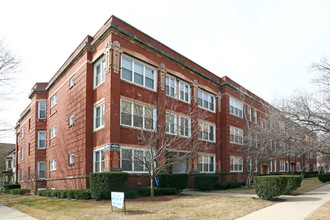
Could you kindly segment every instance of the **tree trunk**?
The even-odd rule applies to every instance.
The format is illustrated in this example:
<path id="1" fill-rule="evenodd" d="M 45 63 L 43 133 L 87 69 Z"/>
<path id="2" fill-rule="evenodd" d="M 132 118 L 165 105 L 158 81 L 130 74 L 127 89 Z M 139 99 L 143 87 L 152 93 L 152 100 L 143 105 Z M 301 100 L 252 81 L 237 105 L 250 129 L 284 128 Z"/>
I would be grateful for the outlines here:
<path id="1" fill-rule="evenodd" d="M 151 183 L 150 188 L 151 197 L 154 197 L 154 182 L 153 184 L 154 180 L 152 176 L 150 179 L 150 185 Z"/>

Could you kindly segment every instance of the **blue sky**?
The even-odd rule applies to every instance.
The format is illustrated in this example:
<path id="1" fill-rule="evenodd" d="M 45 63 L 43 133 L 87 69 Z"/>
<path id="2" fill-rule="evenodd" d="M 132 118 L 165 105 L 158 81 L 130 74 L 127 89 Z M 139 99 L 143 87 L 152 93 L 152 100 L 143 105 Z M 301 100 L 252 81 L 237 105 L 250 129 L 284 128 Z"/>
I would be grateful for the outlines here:
<path id="1" fill-rule="evenodd" d="M 2 2 L 0 17 L 0 38 L 4 38 L 8 45 L 22 61 L 22 66 L 15 85 L 15 98 L 10 102 L 6 103 L 6 111 L 0 111 L 0 121 L 4 118 L 14 126 L 20 114 L 29 103 L 28 95 L 35 82 L 48 82 L 86 35 L 94 35 L 111 15 L 115 15 L 217 75 L 222 76 L 228 76 L 260 97 L 271 103 L 277 98 L 288 96 L 298 89 L 311 90 L 310 81 L 314 76 L 308 69 L 312 62 L 317 62 L 324 56 L 330 57 L 330 1 L 323 0 L 313 1 L 270 0 L 266 1 L 242 0 L 235 1 L 207 0 L 199 1 L 187 0 L 175 1 L 171 0 L 163 1 L 97 1 L 62 1 L 18 1 L 12 0 Z M 10 137 L 0 138 L 0 142 L 14 142 L 14 134 Z"/>

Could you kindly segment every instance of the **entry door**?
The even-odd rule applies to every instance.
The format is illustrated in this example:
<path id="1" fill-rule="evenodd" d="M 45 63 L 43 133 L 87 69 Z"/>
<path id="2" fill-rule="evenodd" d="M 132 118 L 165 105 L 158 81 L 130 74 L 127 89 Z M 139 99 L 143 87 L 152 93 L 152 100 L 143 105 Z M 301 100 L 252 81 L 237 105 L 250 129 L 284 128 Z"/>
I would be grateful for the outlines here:
<path id="1" fill-rule="evenodd" d="M 262 166 L 262 174 L 268 174 L 268 166 Z"/>

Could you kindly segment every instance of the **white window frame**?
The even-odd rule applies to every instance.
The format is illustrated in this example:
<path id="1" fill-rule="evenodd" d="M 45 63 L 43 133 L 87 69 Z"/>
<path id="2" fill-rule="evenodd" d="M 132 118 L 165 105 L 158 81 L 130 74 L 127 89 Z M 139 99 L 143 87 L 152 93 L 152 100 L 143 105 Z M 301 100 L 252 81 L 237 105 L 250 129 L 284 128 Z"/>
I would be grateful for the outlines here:
<path id="1" fill-rule="evenodd" d="M 166 76 L 165 83 L 165 90 L 166 96 L 172 97 L 175 98 L 177 97 L 177 91 L 176 91 L 177 89 L 176 78 L 172 76 L 167 74 Z M 175 94 L 171 94 L 172 89 L 173 87 L 173 93 Z M 174 85 L 171 84 L 172 81 Z"/>
<path id="2" fill-rule="evenodd" d="M 236 127 L 230 126 L 230 143 L 234 144 L 243 145 L 244 141 L 243 138 L 244 140 L 244 133 L 243 129 L 238 128 Z M 233 131 L 233 139 L 235 140 L 232 140 L 231 135 L 231 131 Z M 236 142 L 236 141 L 236 136 L 238 140 L 238 142 Z M 241 132 L 241 137 L 240 135 Z"/>
<path id="3" fill-rule="evenodd" d="M 271 159 L 270 161 L 270 165 L 269 168 L 270 166 L 269 172 L 273 172 L 273 164 Z"/>
<path id="4" fill-rule="evenodd" d="M 258 162 L 257 158 L 254 162 L 254 166 L 255 164 L 254 168 L 254 172 L 258 172 Z"/>
<path id="5" fill-rule="evenodd" d="M 255 148 L 258 148 L 258 136 L 256 133 L 254 136 L 255 146 Z"/>
<path id="6" fill-rule="evenodd" d="M 46 101 L 39 101 L 38 104 L 38 119 L 46 119 L 47 107 Z M 41 111 L 45 111 L 44 112 L 45 117 L 41 117 Z M 44 108 L 46 109 L 42 110 L 41 108 L 41 104 L 44 104 Z"/>
<path id="7" fill-rule="evenodd" d="M 103 57 L 94 64 L 93 65 L 93 81 L 94 89 L 95 89 L 101 85 L 105 82 L 105 57 Z M 98 66 L 100 66 L 99 80 L 97 83 L 97 70 Z"/>
<path id="8" fill-rule="evenodd" d="M 286 161 L 286 172 L 289 172 L 290 171 L 289 166 L 289 161 Z"/>
<path id="9" fill-rule="evenodd" d="M 24 158 L 24 146 L 22 146 L 21 149 L 21 159 L 23 162 Z"/>
<path id="10" fill-rule="evenodd" d="M 55 171 L 56 169 L 56 159 L 52 159 L 54 160 L 50 160 L 49 163 L 49 171 Z"/>
<path id="11" fill-rule="evenodd" d="M 153 91 L 157 91 L 157 72 L 155 68 L 143 62 L 137 60 L 127 55 L 125 55 L 123 54 L 121 58 L 121 79 L 125 81 L 129 82 L 142 87 Z M 132 80 L 125 79 L 123 76 L 123 69 L 125 69 L 123 66 L 123 59 L 125 59 L 131 62 L 132 64 L 131 68 Z M 142 74 L 143 80 L 143 85 L 140 84 L 135 82 L 135 64 L 142 66 L 143 70 Z M 146 84 L 146 78 L 151 79 L 150 77 L 147 77 L 146 69 L 148 69 L 152 71 L 153 75 L 153 88 L 147 87 Z"/>
<path id="12" fill-rule="evenodd" d="M 248 158 L 247 162 L 248 168 L 247 166 L 247 171 L 250 172 L 252 171 L 252 158 Z"/>
<path id="13" fill-rule="evenodd" d="M 130 127 L 141 129 L 141 127 L 137 126 L 134 126 L 135 107 L 133 106 L 138 105 L 142 107 L 142 127 L 145 130 L 149 130 L 151 131 L 156 130 L 156 124 L 157 126 L 156 117 L 156 109 L 153 107 L 144 105 L 139 103 L 135 103 L 125 99 L 121 99 L 120 104 L 120 124 L 121 126 Z M 123 110 L 122 103 L 123 101 L 129 103 L 130 103 L 131 113 L 131 120 L 130 125 L 122 123 L 122 116 Z M 152 110 L 152 117 L 153 127 L 152 129 L 146 128 L 146 124 L 145 122 L 147 118 L 146 117 L 145 110 L 147 108 Z"/>
<path id="14" fill-rule="evenodd" d="M 256 125 L 258 120 L 257 119 L 257 114 L 258 114 L 256 109 L 255 108 L 253 112 L 254 116 L 254 122 Z"/>
<path id="15" fill-rule="evenodd" d="M 68 161 L 69 159 L 68 164 L 70 165 L 74 165 L 74 154 L 72 153 L 73 154 L 69 154 Z"/>
<path id="16" fill-rule="evenodd" d="M 247 111 L 247 115 L 248 121 L 250 121 L 251 123 L 252 119 L 252 108 L 249 106 L 248 105 Z"/>
<path id="17" fill-rule="evenodd" d="M 72 114 L 71 116 L 70 114 L 69 121 L 69 126 L 75 125 L 74 124 L 74 114 Z"/>
<path id="18" fill-rule="evenodd" d="M 24 124 L 21 128 L 21 139 L 25 138 L 24 137 Z"/>
<path id="19" fill-rule="evenodd" d="M 244 164 L 243 157 L 239 156 L 230 156 L 230 172 L 243 172 L 243 166 Z M 233 163 L 233 166 L 231 162 L 232 162 L 232 159 L 235 160 L 237 159 L 241 161 L 241 169 L 239 169 L 239 164 L 236 165 L 236 164 Z M 235 169 L 235 165 L 237 166 L 237 169 Z"/>
<path id="20" fill-rule="evenodd" d="M 20 155 L 20 151 L 18 151 L 18 155 L 17 156 L 18 160 L 17 161 L 19 165 L 20 163 L 20 158 L 21 160 Z"/>
<path id="21" fill-rule="evenodd" d="M 300 162 L 297 162 L 296 165 L 296 171 L 299 172 L 301 171 L 301 166 Z"/>
<path id="22" fill-rule="evenodd" d="M 134 159 L 135 151 L 142 151 L 143 153 L 143 157 L 145 160 L 147 149 L 141 148 L 123 147 L 121 147 L 120 150 L 120 165 L 122 172 L 131 173 L 147 173 L 148 171 L 146 165 L 145 167 L 146 162 L 144 161 L 142 165 L 143 167 L 143 171 L 135 171 L 135 166 L 134 162 L 135 158 Z M 132 169 L 131 171 L 123 170 L 122 162 L 123 158 L 123 150 L 131 150 L 132 152 L 132 159 L 131 157 L 132 165 Z M 156 166 L 156 164 L 153 165 Z"/>
<path id="23" fill-rule="evenodd" d="M 197 103 L 200 108 L 205 109 L 212 112 L 215 112 L 215 105 L 216 101 L 215 100 L 215 96 L 212 94 L 201 89 L 198 89 L 198 101 Z M 204 106 L 204 102 L 206 102 L 208 103 L 208 107 L 206 107 Z M 211 103 L 212 97 L 213 99 L 213 103 Z M 207 98 L 207 100 L 205 100 L 205 95 Z M 201 103 L 200 105 L 200 101 L 201 99 Z M 210 107 L 213 106 L 212 108 Z"/>
<path id="24" fill-rule="evenodd" d="M 198 132 L 202 132 L 201 139 L 199 133 L 198 135 L 198 139 L 201 140 L 211 142 L 216 142 L 216 126 L 215 124 L 207 123 L 202 121 L 198 121 L 198 128 L 201 128 L 201 131 L 198 130 Z M 203 131 L 204 125 L 208 126 L 208 135 L 207 139 L 204 138 L 204 134 Z M 211 125 L 213 128 L 213 139 L 212 141 L 210 137 L 211 129 Z"/>
<path id="25" fill-rule="evenodd" d="M 73 87 L 75 84 L 75 75 L 73 75 L 69 80 L 69 88 Z"/>
<path id="26" fill-rule="evenodd" d="M 187 83 L 183 81 L 179 80 L 179 89 L 178 96 L 179 100 L 184 101 L 182 102 L 190 103 L 191 101 L 191 93 L 190 95 L 191 91 L 190 84 Z M 184 96 L 182 100 L 181 96 L 181 92 L 183 92 L 183 96 Z M 187 85 L 188 88 L 187 89 L 189 90 L 185 91 Z M 187 96 L 187 101 L 185 97 Z"/>
<path id="27" fill-rule="evenodd" d="M 232 97 L 229 97 L 229 113 L 232 115 L 236 116 L 240 118 L 243 118 L 244 104 L 240 101 L 239 101 L 236 99 Z"/>
<path id="28" fill-rule="evenodd" d="M 104 101 L 94 106 L 93 113 L 93 125 L 94 131 L 100 130 L 101 129 L 105 127 L 105 103 Z M 97 122 L 96 113 L 98 108 L 100 108 L 100 116 L 98 120 L 99 120 L 99 125 L 100 126 L 96 127 Z"/>
<path id="29" fill-rule="evenodd" d="M 55 127 L 54 125 L 51 129 L 50 127 L 50 139 L 52 139 L 56 137 L 57 129 L 56 125 Z"/>
<path id="30" fill-rule="evenodd" d="M 277 172 L 277 162 L 278 161 L 274 160 L 274 172 Z"/>
<path id="31" fill-rule="evenodd" d="M 23 171 L 24 171 L 22 167 L 21 170 L 21 182 L 24 182 L 24 176 Z"/>
<path id="32" fill-rule="evenodd" d="M 285 161 L 281 160 L 280 161 L 280 165 L 279 172 L 285 172 L 286 171 L 285 166 Z"/>
<path id="33" fill-rule="evenodd" d="M 50 108 L 53 108 L 57 103 L 57 91 L 50 99 Z"/>
<path id="34" fill-rule="evenodd" d="M 216 157 L 215 155 L 207 154 L 198 154 L 198 169 L 200 173 L 215 173 L 216 166 L 215 163 L 215 157 Z M 208 169 L 206 172 L 204 168 L 205 164 L 206 166 L 205 161 L 205 157 L 207 157 L 208 162 L 207 160 Z M 210 170 L 212 163 L 211 165 L 211 160 L 213 160 L 213 171 L 211 171 L 211 168 Z M 201 170 L 199 166 L 200 165 L 200 161 L 199 157 L 201 157 Z"/>
<path id="35" fill-rule="evenodd" d="M 177 127 L 177 115 L 169 112 L 166 112 L 166 133 L 169 134 L 176 135 L 178 130 Z M 173 130 L 172 132 L 171 125 L 173 126 Z M 171 121 L 173 118 L 173 124 Z"/>
<path id="36" fill-rule="evenodd" d="M 179 119 L 178 117 L 179 123 L 179 127 L 178 132 L 179 130 L 179 135 L 183 137 L 191 137 L 191 119 L 188 117 L 182 116 L 184 115 L 179 115 Z M 188 121 L 188 135 L 186 135 L 186 133 L 185 129 L 184 130 L 183 135 L 181 132 L 181 127 L 182 129 L 181 125 L 182 121 L 181 119 L 184 119 Z M 185 126 L 183 127 L 186 128 Z"/>
<path id="37" fill-rule="evenodd" d="M 95 162 L 96 164 L 96 153 L 98 153 L 99 151 L 100 155 L 100 161 L 98 162 L 99 170 L 98 172 L 103 172 L 105 167 L 105 159 L 104 157 L 102 161 L 102 152 L 103 154 L 103 158 L 104 156 L 104 147 L 101 148 L 93 150 L 93 172 L 96 173 L 96 167 Z M 102 168 L 102 162 L 103 164 L 103 171 Z"/>
<path id="38" fill-rule="evenodd" d="M 38 164 L 38 179 L 46 179 L 46 163 L 44 161 L 40 161 L 36 164 Z M 44 173 L 45 171 L 45 177 L 40 177 L 40 171 L 41 173 L 40 164 L 42 164 L 43 163 L 45 167 Z"/>
<path id="39" fill-rule="evenodd" d="M 38 149 L 45 149 L 46 147 L 46 138 L 47 140 L 46 135 L 46 131 L 38 131 Z M 44 133 L 44 138 L 45 136 L 44 142 L 45 140 L 45 146 L 44 147 L 40 147 L 40 141 L 41 141 L 40 137 L 40 133 Z"/>

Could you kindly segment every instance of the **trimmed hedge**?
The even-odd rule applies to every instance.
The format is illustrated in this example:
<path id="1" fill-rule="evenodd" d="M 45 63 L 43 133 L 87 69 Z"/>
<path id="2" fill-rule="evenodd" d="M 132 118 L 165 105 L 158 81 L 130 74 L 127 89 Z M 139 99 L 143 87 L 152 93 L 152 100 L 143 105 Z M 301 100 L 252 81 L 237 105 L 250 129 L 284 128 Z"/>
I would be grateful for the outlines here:
<path id="1" fill-rule="evenodd" d="M 284 191 L 286 187 L 288 180 L 289 179 L 282 176 L 258 176 L 253 178 L 253 180 L 256 193 L 260 198 L 268 200 L 272 200 L 277 197 L 283 194 Z"/>
<path id="2" fill-rule="evenodd" d="M 74 192 L 74 190 L 67 190 L 66 195 L 68 199 L 75 199 Z"/>
<path id="3" fill-rule="evenodd" d="M 125 192 L 125 198 L 135 198 L 136 197 L 136 193 L 138 193 L 134 190 L 129 190 Z"/>
<path id="4" fill-rule="evenodd" d="M 75 199 L 80 200 L 86 200 L 91 199 L 91 194 L 89 189 L 82 189 L 80 190 L 73 190 L 73 194 Z"/>
<path id="5" fill-rule="evenodd" d="M 211 190 L 215 189 L 217 182 L 218 184 L 219 176 L 217 175 L 206 175 L 204 176 L 196 176 L 194 182 L 194 184 L 195 188 L 202 191 L 207 190 Z"/>
<path id="6" fill-rule="evenodd" d="M 21 188 L 20 184 L 7 184 L 9 185 L 5 185 L 4 188 L 4 193 L 10 193 L 11 188 L 12 189 L 16 189 Z"/>
<path id="7" fill-rule="evenodd" d="M 296 176 L 290 175 L 292 176 L 282 176 L 286 178 L 287 178 L 287 184 L 284 190 L 283 194 L 289 195 L 290 194 L 295 190 L 297 189 L 301 186 L 302 178 L 303 177 L 299 176 L 295 175 Z"/>
<path id="8" fill-rule="evenodd" d="M 10 195 L 11 194 L 18 195 L 23 195 L 27 192 L 31 192 L 30 191 L 29 189 L 13 189 L 9 190 Z"/>
<path id="9" fill-rule="evenodd" d="M 305 172 L 304 177 L 304 178 L 308 178 L 317 177 L 318 175 L 318 171 L 315 171 L 311 172 Z M 301 172 L 296 172 L 293 174 L 297 175 L 301 175 Z"/>
<path id="10" fill-rule="evenodd" d="M 318 175 L 318 179 L 322 182 L 324 183 L 330 181 L 330 173 L 322 173 Z"/>
<path id="11" fill-rule="evenodd" d="M 178 193 L 185 189 L 188 183 L 188 174 L 162 174 L 161 176 L 160 174 L 159 183 L 161 188 L 175 188 L 177 192 Z"/>
<path id="12" fill-rule="evenodd" d="M 229 188 L 229 183 L 227 182 L 220 182 L 216 184 L 216 189 L 224 190 Z"/>
<path id="13" fill-rule="evenodd" d="M 104 172 L 100 173 L 91 173 L 90 176 L 90 185 L 91 195 L 92 199 L 97 200 L 106 199 L 110 199 L 111 197 L 111 192 L 114 191 L 122 192 L 125 191 L 126 187 L 126 183 L 128 179 L 129 174 L 128 173 L 116 172 Z"/>
<path id="14" fill-rule="evenodd" d="M 221 183 L 217 183 L 215 188 L 218 189 L 223 190 L 233 188 L 239 188 L 245 185 L 245 182 L 219 182 Z"/>
<path id="15" fill-rule="evenodd" d="M 154 194 L 155 196 L 164 195 L 173 195 L 177 194 L 177 192 L 175 188 L 154 188 Z M 149 196 L 151 195 L 150 188 L 151 187 L 142 187 L 138 189 L 138 193 L 143 196 Z"/>

